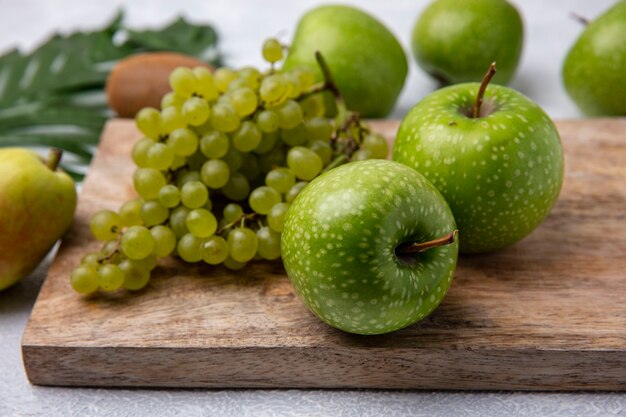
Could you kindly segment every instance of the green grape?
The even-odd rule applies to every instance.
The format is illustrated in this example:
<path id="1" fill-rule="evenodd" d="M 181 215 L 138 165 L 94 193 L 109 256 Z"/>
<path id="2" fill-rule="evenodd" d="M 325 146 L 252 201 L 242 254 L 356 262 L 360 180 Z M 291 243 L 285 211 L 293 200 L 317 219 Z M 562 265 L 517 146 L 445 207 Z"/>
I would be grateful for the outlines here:
<path id="1" fill-rule="evenodd" d="M 180 128 L 172 131 L 167 140 L 167 145 L 171 148 L 175 155 L 183 156 L 185 157 L 193 154 L 196 150 L 198 146 L 198 137 L 196 133 L 187 128 Z"/>
<path id="2" fill-rule="evenodd" d="M 114 257 L 116 253 L 119 253 L 118 248 L 119 250 L 119 242 L 116 238 L 115 240 L 110 240 L 105 243 L 102 248 L 100 252 L 101 257 L 104 258 L 109 258 Z"/>
<path id="3" fill-rule="evenodd" d="M 258 90 L 259 86 L 260 86 L 261 74 L 257 68 L 251 67 L 244 67 L 238 70 L 238 74 L 240 78 L 246 80 L 247 84 L 254 90 Z"/>
<path id="4" fill-rule="evenodd" d="M 305 121 L 305 127 L 307 135 L 309 142 L 320 141 L 328 142 L 332 136 L 333 130 L 333 126 L 330 120 L 323 117 L 313 117 Z"/>
<path id="5" fill-rule="evenodd" d="M 163 115 L 163 112 L 166 108 L 173 107 L 179 110 L 185 102 L 185 98 L 176 94 L 175 92 L 171 91 L 162 96 L 161 100 L 160 105 Z"/>
<path id="6" fill-rule="evenodd" d="M 248 121 L 244 121 L 234 133 L 232 137 L 232 145 L 238 150 L 242 152 L 249 152 L 255 149 L 259 144 L 262 137 L 262 133 L 255 123 Z"/>
<path id="7" fill-rule="evenodd" d="M 122 287 L 124 280 L 124 274 L 122 270 L 117 265 L 111 264 L 106 264 L 101 267 L 98 271 L 97 276 L 97 280 L 98 286 L 102 289 L 106 291 L 114 291 Z"/>
<path id="8" fill-rule="evenodd" d="M 271 187 L 266 186 L 262 186 L 253 190 L 250 194 L 248 201 L 250 206 L 255 212 L 259 214 L 264 215 L 268 214 L 273 206 L 281 201 L 281 196 L 279 192 Z"/>
<path id="9" fill-rule="evenodd" d="M 300 181 L 302 182 L 298 182 L 286 193 L 285 197 L 285 201 L 290 204 L 291 204 L 296 197 L 305 186 L 309 183 L 305 181 Z"/>
<path id="10" fill-rule="evenodd" d="M 153 168 L 159 170 L 166 170 L 173 164 L 174 154 L 169 146 L 159 142 L 160 143 L 155 143 L 150 146 L 147 151 L 145 165 L 149 168 Z"/>
<path id="11" fill-rule="evenodd" d="M 155 255 L 154 254 L 150 254 L 150 255 L 144 258 L 136 260 L 130 260 L 131 263 L 142 269 L 149 271 L 153 270 L 156 267 L 157 263 L 157 259 Z"/>
<path id="12" fill-rule="evenodd" d="M 215 189 L 221 188 L 227 183 L 230 176 L 230 172 L 228 164 L 222 160 L 216 159 L 211 159 L 204 163 L 201 169 L 200 173 L 202 181 L 209 187 Z"/>
<path id="13" fill-rule="evenodd" d="M 265 226 L 258 229 L 256 233 L 258 244 L 258 253 L 263 259 L 272 260 L 278 259 L 281 255 L 281 249 L 280 244 L 281 238 L 281 234 L 273 230 L 266 226 Z"/>
<path id="14" fill-rule="evenodd" d="M 203 136 L 200 140 L 200 150 L 204 156 L 211 159 L 215 159 L 223 157 L 227 152 L 229 148 L 229 139 L 224 133 L 216 131 L 211 131 Z"/>
<path id="15" fill-rule="evenodd" d="M 322 94 L 314 94 L 304 99 L 299 101 L 305 118 L 309 118 L 320 117 L 324 116 L 325 112 L 324 97 Z"/>
<path id="16" fill-rule="evenodd" d="M 274 189 L 280 193 L 286 193 L 295 183 L 295 176 L 292 170 L 288 168 L 283 167 L 279 167 L 274 169 L 267 173 L 265 180 L 265 184 L 270 187 Z"/>
<path id="17" fill-rule="evenodd" d="M 258 146 L 254 149 L 254 153 L 259 154 L 264 154 L 272 150 L 275 146 L 278 140 L 279 135 L 278 130 L 270 133 L 263 133 L 261 140 Z"/>
<path id="18" fill-rule="evenodd" d="M 187 207 L 192 209 L 201 207 L 207 202 L 209 195 L 208 190 L 202 182 L 198 181 L 191 181 L 184 184 L 181 189 L 181 200 L 183 204 Z"/>
<path id="19" fill-rule="evenodd" d="M 217 130 L 221 132 L 231 132 L 236 130 L 239 126 L 240 122 L 240 118 L 239 116 L 231 104 L 223 103 L 217 103 L 213 106 L 210 118 L 211 125 Z"/>
<path id="20" fill-rule="evenodd" d="M 147 167 L 147 153 L 150 148 L 157 142 L 152 139 L 147 137 L 141 139 L 134 144 L 131 153 L 131 157 L 134 163 L 140 168 Z"/>
<path id="21" fill-rule="evenodd" d="M 169 222 L 169 226 L 174 233 L 177 239 L 180 239 L 181 237 L 189 232 L 186 225 L 186 219 L 188 214 L 191 210 L 184 206 L 179 206 L 171 211 Z"/>
<path id="22" fill-rule="evenodd" d="M 229 84 L 228 91 L 226 94 L 228 94 L 230 99 L 230 104 L 233 104 L 232 99 L 232 94 L 237 90 L 245 88 L 250 89 L 251 87 L 247 80 L 243 78 L 238 77 Z"/>
<path id="23" fill-rule="evenodd" d="M 163 132 L 168 134 L 177 129 L 186 127 L 187 123 L 181 111 L 181 107 L 170 106 L 162 109 L 161 112 L 162 122 L 162 126 Z"/>
<path id="24" fill-rule="evenodd" d="M 141 226 L 131 226 L 123 235 L 121 241 L 121 249 L 125 256 L 131 259 L 141 259 L 150 255 L 154 249 L 155 241 L 147 227 Z"/>
<path id="25" fill-rule="evenodd" d="M 229 255 L 237 262 L 244 263 L 252 259 L 256 254 L 258 246 L 258 241 L 255 233 L 251 229 L 244 227 L 237 227 L 232 230 L 228 236 Z"/>
<path id="26" fill-rule="evenodd" d="M 196 90 L 198 84 L 198 80 L 194 74 L 191 69 L 184 67 L 178 67 L 173 70 L 170 74 L 169 79 L 169 83 L 173 91 L 178 95 L 182 97 L 187 98 L 191 96 Z"/>
<path id="27" fill-rule="evenodd" d="M 211 211 L 213 206 L 213 204 L 210 198 L 209 198 L 205 204 L 201 207 L 209 211 Z"/>
<path id="28" fill-rule="evenodd" d="M 236 271 L 242 269 L 246 266 L 246 262 L 239 262 L 233 259 L 232 257 L 228 256 L 223 262 L 223 266 L 230 270 Z"/>
<path id="29" fill-rule="evenodd" d="M 212 101 L 218 98 L 219 93 L 213 76 L 209 69 L 205 67 L 197 67 L 192 70 L 198 81 L 196 93 L 203 98 L 208 101 Z"/>
<path id="30" fill-rule="evenodd" d="M 138 112 L 135 117 L 136 124 L 139 130 L 146 136 L 154 139 L 158 138 L 162 131 L 162 121 L 160 112 L 158 110 L 151 107 L 145 107 Z"/>
<path id="31" fill-rule="evenodd" d="M 228 68 L 223 67 L 218 69 L 214 72 L 213 76 L 215 84 L 219 91 L 226 92 L 231 82 L 238 78 L 236 73 L 232 70 Z"/>
<path id="32" fill-rule="evenodd" d="M 242 156 L 242 165 L 239 171 L 242 174 L 251 182 L 257 179 L 260 174 L 260 170 L 257 157 L 253 154 L 249 153 L 243 153 Z"/>
<path id="33" fill-rule="evenodd" d="M 388 155 L 389 149 L 388 143 L 384 136 L 376 133 L 370 133 L 363 139 L 362 149 L 368 150 L 371 154 L 371 158 L 380 159 L 386 159 Z"/>
<path id="34" fill-rule="evenodd" d="M 169 169 L 173 171 L 178 169 L 181 168 L 186 165 L 186 158 L 182 156 L 178 155 L 174 155 L 173 161 Z"/>
<path id="35" fill-rule="evenodd" d="M 328 165 L 331 161 L 333 154 L 332 147 L 328 141 L 322 140 L 315 140 L 310 144 L 309 149 L 313 150 L 322 160 L 324 166 Z"/>
<path id="36" fill-rule="evenodd" d="M 279 126 L 284 129 L 290 129 L 295 127 L 303 121 L 303 114 L 302 109 L 297 101 L 291 100 L 287 100 L 281 106 L 276 109 L 279 117 Z"/>
<path id="37" fill-rule="evenodd" d="M 239 116 L 245 117 L 255 112 L 257 108 L 258 104 L 258 99 L 256 93 L 252 89 L 248 87 L 244 87 L 236 90 L 231 93 L 231 102 L 233 107 Z"/>
<path id="38" fill-rule="evenodd" d="M 189 182 L 196 181 L 201 181 L 200 173 L 197 171 L 185 171 L 181 173 L 180 173 L 176 179 L 176 185 L 179 189 L 185 184 Z"/>
<path id="39" fill-rule="evenodd" d="M 123 287 L 128 290 L 134 291 L 142 289 L 148 284 L 150 277 L 150 271 L 141 267 L 140 264 L 136 263 L 129 259 L 125 259 L 118 265 L 124 276 Z"/>
<path id="40" fill-rule="evenodd" d="M 262 80 L 259 91 L 261 100 L 266 103 L 266 107 L 272 107 L 280 105 L 288 98 L 289 92 L 289 84 L 285 77 L 280 74 L 274 74 L 268 76 Z"/>
<path id="41" fill-rule="evenodd" d="M 295 69 L 291 71 L 293 75 L 298 79 L 301 90 L 304 91 L 310 88 L 315 84 L 316 80 L 316 76 L 314 72 L 307 68 L 301 67 Z"/>
<path id="42" fill-rule="evenodd" d="M 275 167 L 284 166 L 286 161 L 286 157 L 285 152 L 282 147 L 275 147 L 272 151 L 266 153 L 259 156 L 259 167 L 262 173 L 266 173 L 275 168 Z"/>
<path id="43" fill-rule="evenodd" d="M 165 207 L 161 205 L 158 201 L 154 200 L 144 201 L 140 211 L 140 215 L 144 225 L 149 227 L 160 224 L 164 222 L 168 219 L 169 215 L 169 210 Z"/>
<path id="44" fill-rule="evenodd" d="M 150 232 L 154 240 L 154 248 L 152 254 L 158 257 L 162 257 L 167 256 L 172 253 L 175 248 L 177 243 L 177 239 L 175 234 L 172 229 L 166 226 L 158 225 L 151 228 Z"/>
<path id="45" fill-rule="evenodd" d="M 288 72 L 290 73 L 286 73 L 282 74 L 286 77 L 288 84 L 289 82 L 289 89 L 288 98 L 294 99 L 300 96 L 302 92 L 300 86 L 300 82 L 298 77 L 293 74 L 294 73 Z"/>
<path id="46" fill-rule="evenodd" d="M 217 229 L 217 221 L 214 215 L 210 211 L 203 208 L 199 208 L 190 211 L 186 219 L 186 224 L 190 233 L 199 238 L 205 238 L 214 234 Z"/>
<path id="47" fill-rule="evenodd" d="M 165 184 L 165 178 L 161 172 L 153 168 L 138 168 L 133 174 L 133 182 L 138 193 L 144 200 L 150 200 L 157 198 L 161 189 Z"/>
<path id="48" fill-rule="evenodd" d="M 180 202 L 180 192 L 179 188 L 172 184 L 168 184 L 160 189 L 158 197 L 158 201 L 160 205 L 166 208 L 172 208 L 177 206 Z"/>
<path id="49" fill-rule="evenodd" d="M 111 210 L 100 210 L 93 215 L 90 220 L 90 229 L 94 237 L 99 240 L 109 240 L 116 239 L 122 228 L 123 222 L 119 214 Z"/>
<path id="50" fill-rule="evenodd" d="M 198 97 L 189 97 L 186 101 L 182 108 L 182 112 L 185 119 L 188 124 L 195 126 L 199 126 L 206 122 L 209 118 L 210 112 L 210 108 L 206 100 L 202 98 Z"/>
<path id="51" fill-rule="evenodd" d="M 230 223 L 240 219 L 243 214 L 243 209 L 239 204 L 233 203 L 229 203 L 224 207 L 223 212 L 223 219 L 227 222 L 225 223 Z"/>
<path id="52" fill-rule="evenodd" d="M 189 156 L 186 161 L 188 169 L 194 171 L 199 172 L 202 166 L 206 161 L 206 157 L 199 151 Z"/>
<path id="53" fill-rule="evenodd" d="M 292 169 L 297 178 L 305 180 L 310 180 L 316 177 L 321 171 L 323 167 L 323 161 L 315 152 L 307 148 L 298 146 L 289 150 L 287 157 L 287 166 Z"/>
<path id="54" fill-rule="evenodd" d="M 269 38 L 263 43 L 262 50 L 262 54 L 264 59 L 268 62 L 272 64 L 279 61 L 283 59 L 283 48 L 277 39 L 273 38 Z"/>
<path id="55" fill-rule="evenodd" d="M 231 200 L 236 201 L 241 201 L 245 199 L 248 195 L 250 191 L 250 186 L 248 181 L 244 175 L 238 172 L 234 172 L 236 173 L 231 173 L 229 180 L 226 185 L 222 187 L 222 191 L 225 196 Z"/>
<path id="56" fill-rule="evenodd" d="M 210 237 L 202 244 L 201 249 L 202 259 L 207 263 L 213 265 L 217 265 L 223 262 L 228 256 L 229 252 L 229 248 L 227 243 L 225 239 L 219 236 L 213 236 Z"/>
<path id="57" fill-rule="evenodd" d="M 279 127 L 279 117 L 276 111 L 270 110 L 261 110 L 256 116 L 256 122 L 258 127 L 262 132 L 267 133 L 275 132 Z"/>
<path id="58" fill-rule="evenodd" d="M 98 289 L 98 273 L 93 265 L 87 265 L 83 264 L 78 266 L 71 274 L 70 283 L 73 289 L 80 294 L 90 294 L 94 292 Z"/>
<path id="59" fill-rule="evenodd" d="M 99 265 L 101 256 L 102 256 L 100 252 L 91 252 L 87 254 L 81 259 L 81 263 L 86 265 L 90 265 L 97 268 Z"/>
<path id="60" fill-rule="evenodd" d="M 351 155 L 350 160 L 353 161 L 360 161 L 370 159 L 372 158 L 372 155 L 370 151 L 366 149 L 360 149 L 358 150 L 357 150 Z"/>
<path id="61" fill-rule="evenodd" d="M 281 129 L 281 138 L 283 142 L 287 145 L 291 147 L 302 145 L 307 142 L 308 135 L 303 123 L 301 123 L 293 128 L 289 129 Z"/>
<path id="62" fill-rule="evenodd" d="M 226 154 L 222 158 L 223 161 L 226 162 L 229 167 L 231 173 L 236 172 L 240 169 L 242 165 L 243 159 L 242 153 L 240 152 L 232 146 L 230 146 Z"/>
<path id="63" fill-rule="evenodd" d="M 273 206 L 267 216 L 268 226 L 273 230 L 277 232 L 282 232 L 284 223 L 285 216 L 290 205 L 289 203 L 282 202 Z"/>
<path id="64" fill-rule="evenodd" d="M 189 262 L 197 262 L 202 260 L 202 254 L 201 249 L 204 239 L 197 237 L 190 233 L 188 233 L 183 236 L 179 239 L 177 246 L 177 253 L 184 261 Z"/>

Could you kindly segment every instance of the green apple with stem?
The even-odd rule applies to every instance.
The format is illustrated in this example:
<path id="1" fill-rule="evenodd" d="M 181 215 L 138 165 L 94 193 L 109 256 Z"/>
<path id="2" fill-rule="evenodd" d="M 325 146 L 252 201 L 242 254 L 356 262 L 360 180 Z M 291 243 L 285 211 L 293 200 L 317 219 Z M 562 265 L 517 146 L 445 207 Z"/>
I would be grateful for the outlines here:
<path id="1" fill-rule="evenodd" d="M 281 250 L 284 266 L 298 294 L 311 311 L 329 325 L 348 332 L 360 334 L 381 334 L 399 329 L 421 320 L 433 311 L 445 296 L 453 277 L 457 259 L 458 245 L 455 222 L 447 203 L 433 185 L 417 172 L 396 162 L 385 160 L 367 160 L 345 164 L 326 172 L 311 182 L 296 198 L 286 214 L 281 243 Z"/>
<path id="2" fill-rule="evenodd" d="M 562 72 L 564 84 L 569 94 L 576 104 L 587 114 L 593 116 L 626 116 L 626 84 L 624 80 L 626 73 L 626 1 L 620 1 L 598 18 L 592 22 L 581 19 L 586 24 L 586 28 L 568 53 L 564 63 Z"/>
<path id="3" fill-rule="evenodd" d="M 488 65 L 494 61 L 498 62 L 499 70 L 494 79 L 494 83 L 507 84 L 511 80 L 517 67 L 523 46 L 523 23 L 519 13 L 514 6 L 504 0 L 436 0 L 425 9 L 418 19 L 413 29 L 411 41 L 412 50 L 418 65 L 444 85 L 458 83 L 479 81 Z"/>
<path id="4" fill-rule="evenodd" d="M 68 175 L 57 168 L 61 157 L 61 151 L 57 149 L 51 150 L 48 160 L 44 160 L 30 150 L 19 148 L 0 148 L 0 290 L 5 289 L 31 273 L 71 224 L 75 210 L 77 197 L 74 183 Z"/>
<path id="5" fill-rule="evenodd" d="M 392 159 L 418 170 L 437 187 L 449 204 L 459 228 L 460 252 L 465 253 L 479 253 L 493 251 L 515 243 L 533 231 L 547 216 L 558 196 L 564 176 L 563 154 L 559 135 L 553 122 L 539 106 L 515 90 L 501 86 L 488 84 L 496 69 L 493 63 L 482 82 L 459 84 L 435 91 L 418 103 L 403 119 L 392 152 Z"/>
<path id="6" fill-rule="evenodd" d="M 402 89 L 408 70 L 406 55 L 397 39 L 383 24 L 368 14 L 356 8 L 342 5 L 328 5 L 316 8 L 306 13 L 299 22 L 284 64 L 285 70 L 300 67 L 309 68 L 317 74 L 318 80 L 322 80 L 322 75 L 315 58 L 315 52 L 320 51 L 324 56 L 333 74 L 338 87 L 346 101 L 348 108 L 359 113 L 364 117 L 383 117 L 389 113 Z M 332 100 L 327 102 L 332 106 Z"/>

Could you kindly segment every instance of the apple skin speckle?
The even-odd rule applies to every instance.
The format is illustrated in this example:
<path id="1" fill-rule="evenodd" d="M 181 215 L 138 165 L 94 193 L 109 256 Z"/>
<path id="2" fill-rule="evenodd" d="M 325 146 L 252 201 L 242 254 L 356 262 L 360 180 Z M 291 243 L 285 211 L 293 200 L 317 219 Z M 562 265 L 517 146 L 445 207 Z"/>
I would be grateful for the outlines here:
<path id="1" fill-rule="evenodd" d="M 328 324 L 345 331 L 360 334 L 382 334 L 402 328 L 421 320 L 433 311 L 445 296 L 453 277 L 458 253 L 458 242 L 430 249 L 407 259 L 399 259 L 396 253 L 397 245 L 408 242 L 425 242 L 444 236 L 457 228 L 450 209 L 441 195 L 431 183 L 414 170 L 393 161 L 379 160 L 367 160 L 347 164 L 334 169 L 313 180 L 297 197 L 287 212 L 281 242 L 281 250 L 284 266 L 298 294 L 311 311 Z"/>
<path id="2" fill-rule="evenodd" d="M 446 199 L 453 213 L 459 228 L 460 248 L 461 253 L 481 253 L 494 251 L 512 244 L 527 236 L 545 219 L 555 202 L 561 189 L 564 173 L 564 161 L 560 139 L 554 124 L 540 107 L 517 91 L 503 86 L 491 85 L 486 90 L 483 107 L 487 112 L 478 118 L 467 117 L 475 100 L 479 83 L 465 83 L 444 88 L 429 95 L 416 105 L 403 120 L 394 144 L 392 159 L 416 169 L 434 184 Z"/>

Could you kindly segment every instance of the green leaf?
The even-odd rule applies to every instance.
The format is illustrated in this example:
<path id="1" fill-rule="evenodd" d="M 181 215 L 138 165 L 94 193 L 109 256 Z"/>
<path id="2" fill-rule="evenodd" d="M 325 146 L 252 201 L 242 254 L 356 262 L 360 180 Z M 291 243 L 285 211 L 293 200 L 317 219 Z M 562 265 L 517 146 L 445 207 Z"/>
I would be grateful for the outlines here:
<path id="1" fill-rule="evenodd" d="M 138 52 L 168 50 L 192 55 L 218 66 L 219 57 L 216 51 L 217 33 L 209 26 L 189 24 L 180 18 L 162 29 L 138 31 L 123 28 L 123 14 L 121 10 L 103 29 L 90 32 L 77 32 L 67 35 L 54 35 L 29 54 L 14 49 L 0 56 L 0 146 L 18 146 L 40 149 L 58 147 L 66 151 L 61 166 L 78 179 L 83 175 L 96 148 L 103 125 L 111 113 L 108 109 L 104 92 L 104 87 L 108 74 L 118 60 Z M 115 40 L 122 35 L 127 37 L 122 43 Z"/>

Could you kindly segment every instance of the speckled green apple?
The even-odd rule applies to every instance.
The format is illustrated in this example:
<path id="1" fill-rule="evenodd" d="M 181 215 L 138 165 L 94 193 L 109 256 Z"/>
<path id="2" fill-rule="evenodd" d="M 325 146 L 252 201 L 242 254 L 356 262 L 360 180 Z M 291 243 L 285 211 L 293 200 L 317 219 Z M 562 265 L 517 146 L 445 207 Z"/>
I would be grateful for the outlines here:
<path id="1" fill-rule="evenodd" d="M 74 182 L 67 174 L 56 169 L 61 154 L 53 151 L 48 161 L 44 161 L 35 153 L 29 150 L 20 148 L 0 148 L 0 290 L 5 289 L 26 276 L 35 268 L 54 244 L 71 224 L 76 206 L 76 194 Z"/>
<path id="2" fill-rule="evenodd" d="M 566 57 L 563 68 L 563 78 L 566 89 L 573 100 L 586 114 L 593 116 L 613 116 L 626 115 L 626 83 L 624 79 L 626 75 L 626 1 L 620 1 L 594 21 L 589 23 Z"/>
<path id="3" fill-rule="evenodd" d="M 445 296 L 453 277 L 457 259 L 458 241 L 411 255 L 405 254 L 402 249 L 413 243 L 431 242 L 456 230 L 454 219 L 447 204 L 435 187 L 417 172 L 393 161 L 379 160 L 367 160 L 343 165 L 324 174 L 312 181 L 297 197 L 287 212 L 281 244 L 284 266 L 298 294 L 313 313 L 330 325 L 348 332 L 360 334 L 382 334 L 402 328 L 422 319 L 432 312 Z"/>
<path id="4" fill-rule="evenodd" d="M 504 0 L 436 0 L 425 9 L 418 19 L 413 29 L 411 41 L 412 50 L 418 65 L 443 84 L 451 84 L 481 80 L 486 68 L 494 61 L 498 63 L 498 72 L 494 79 L 494 83 L 507 84 L 512 78 L 516 70 L 523 46 L 523 24 L 519 13 L 511 4 Z"/>
<path id="5" fill-rule="evenodd" d="M 317 73 L 318 79 L 322 81 L 322 75 L 314 53 L 319 50 L 324 56 L 349 109 L 359 112 L 363 117 L 384 117 L 390 112 L 404 84 L 408 69 L 406 56 L 401 46 L 393 34 L 380 22 L 368 14 L 354 7 L 335 5 L 317 7 L 303 15 L 299 22 L 284 65 L 288 69 L 299 67 L 308 67 Z"/>
<path id="6" fill-rule="evenodd" d="M 410 111 L 401 123 L 392 154 L 392 159 L 418 170 L 437 187 L 446 199 L 455 217 L 459 229 L 460 251 L 464 253 L 479 253 L 493 251 L 515 243 L 527 235 L 542 222 L 557 199 L 563 180 L 563 155 L 559 135 L 552 121 L 539 106 L 515 90 L 495 85 L 488 86 L 477 118 L 472 116 L 479 88 L 479 83 L 465 83 L 444 88 L 427 96 Z"/>

